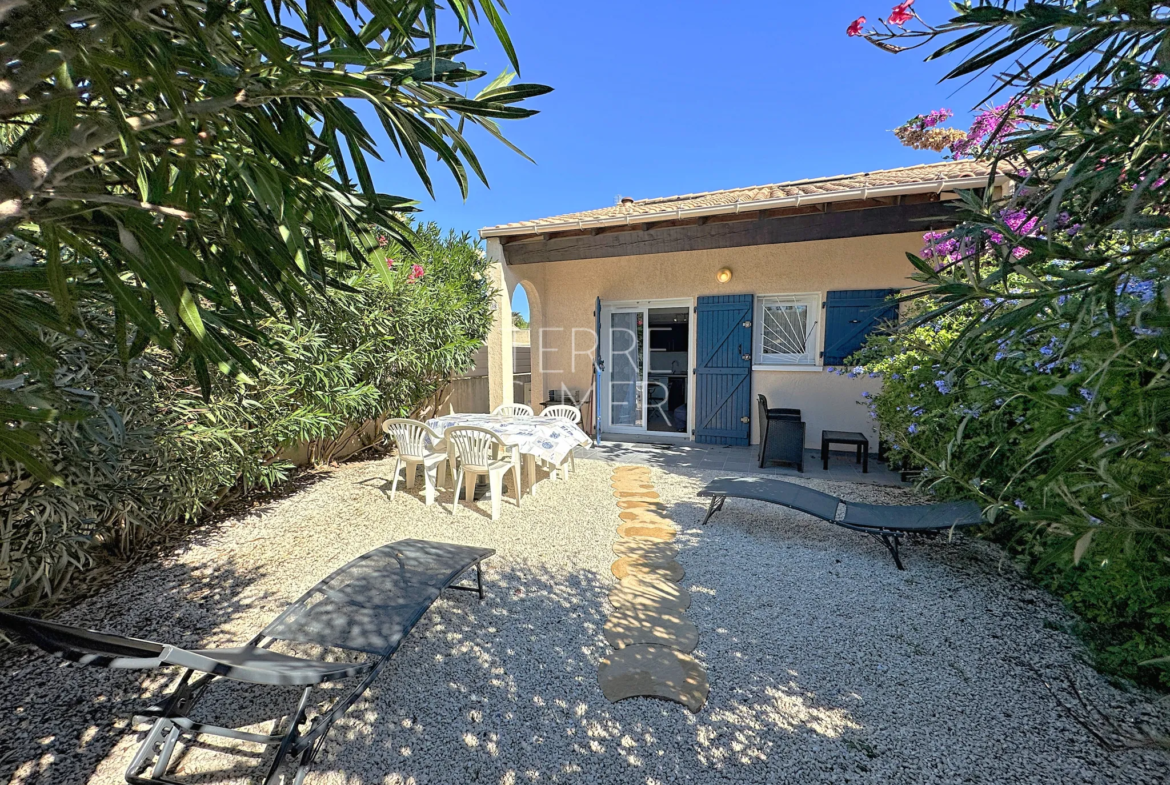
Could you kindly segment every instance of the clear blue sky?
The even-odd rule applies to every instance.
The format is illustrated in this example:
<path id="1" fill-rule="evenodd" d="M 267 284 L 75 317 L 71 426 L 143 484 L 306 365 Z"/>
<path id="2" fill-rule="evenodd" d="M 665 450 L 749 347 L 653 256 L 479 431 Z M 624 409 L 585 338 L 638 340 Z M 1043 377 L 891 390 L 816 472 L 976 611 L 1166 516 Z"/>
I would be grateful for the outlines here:
<path id="1" fill-rule="evenodd" d="M 889 131 L 914 115 L 944 106 L 956 111 L 955 124 L 966 129 L 974 103 L 983 97 L 987 81 L 965 88 L 955 82 L 938 84 L 947 62 L 922 63 L 925 50 L 893 56 L 844 33 L 850 21 L 863 13 L 872 21 L 887 14 L 894 0 L 823 0 L 814 3 L 768 0 L 636 0 L 565 3 L 542 0 L 509 0 L 508 24 L 520 58 L 523 80 L 549 84 L 556 91 L 531 103 L 542 112 L 533 118 L 503 124 L 508 137 L 536 161 L 531 164 L 485 134 L 470 135 L 489 178 L 490 189 L 475 181 L 465 202 L 450 176 L 436 165 L 434 201 L 389 144 L 381 148 L 387 160 L 373 171 L 380 191 L 419 199 L 423 219 L 461 230 L 612 205 L 616 195 L 647 198 L 940 161 L 940 154 L 904 149 Z M 507 62 L 487 31 L 481 34 L 484 47 L 464 56 L 470 66 L 498 74 Z M 945 20 L 950 5 L 943 0 L 917 0 L 916 9 L 927 20 Z"/>

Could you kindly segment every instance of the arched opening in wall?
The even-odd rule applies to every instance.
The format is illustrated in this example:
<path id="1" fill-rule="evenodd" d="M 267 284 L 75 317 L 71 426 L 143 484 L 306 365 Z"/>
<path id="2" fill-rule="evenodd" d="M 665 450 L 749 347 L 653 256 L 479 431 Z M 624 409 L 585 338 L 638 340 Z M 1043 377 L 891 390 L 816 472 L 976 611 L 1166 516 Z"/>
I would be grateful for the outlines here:
<path id="1" fill-rule="evenodd" d="M 513 401 L 531 406 L 538 412 L 544 399 L 540 369 L 535 368 L 538 351 L 540 320 L 540 302 L 535 287 L 528 281 L 519 281 L 512 289 L 510 296 L 512 315 L 513 387 Z"/>

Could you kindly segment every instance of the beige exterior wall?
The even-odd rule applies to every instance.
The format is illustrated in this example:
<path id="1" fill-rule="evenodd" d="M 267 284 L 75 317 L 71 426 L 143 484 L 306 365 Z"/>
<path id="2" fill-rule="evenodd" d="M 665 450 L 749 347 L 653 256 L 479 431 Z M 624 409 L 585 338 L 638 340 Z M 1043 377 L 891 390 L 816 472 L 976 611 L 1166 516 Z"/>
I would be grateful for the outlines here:
<path id="1" fill-rule="evenodd" d="M 587 390 L 591 385 L 595 297 L 612 301 L 694 298 L 701 295 L 818 293 L 823 301 L 826 291 L 847 289 L 908 288 L 913 268 L 904 254 L 921 250 L 921 234 L 904 234 L 605 259 L 518 265 L 502 269 L 509 299 L 519 284 L 525 287 L 531 307 L 533 397 L 542 401 L 548 390 L 562 386 Z M 807 447 L 819 447 L 822 429 L 860 431 L 871 437 L 871 449 L 876 451 L 878 433 L 864 406 L 859 403 L 862 390 L 877 390 L 877 380 L 855 380 L 826 373 L 822 367 L 815 371 L 752 370 L 752 443 L 758 443 L 755 394 L 766 393 L 770 406 L 800 408 L 807 426 Z M 718 284 L 715 272 L 728 266 L 734 275 L 728 284 Z M 498 240 L 488 240 L 489 255 L 496 260 L 503 258 Z M 824 341 L 824 311 L 818 316 L 818 357 Z M 687 433 L 693 428 L 694 405 L 687 405 L 691 418 Z M 693 402 L 693 374 L 687 401 Z M 692 313 L 692 363 L 694 342 L 694 318 Z"/>

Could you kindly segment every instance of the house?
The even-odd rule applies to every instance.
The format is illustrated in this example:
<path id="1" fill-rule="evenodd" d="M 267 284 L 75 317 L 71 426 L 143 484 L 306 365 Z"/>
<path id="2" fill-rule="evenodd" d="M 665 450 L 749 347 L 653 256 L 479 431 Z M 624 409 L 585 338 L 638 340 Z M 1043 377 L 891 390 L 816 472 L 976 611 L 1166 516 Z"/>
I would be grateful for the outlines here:
<path id="1" fill-rule="evenodd" d="M 763 392 L 772 407 L 800 408 L 807 426 L 806 447 L 818 448 L 822 429 L 863 431 L 877 450 L 876 427 L 859 401 L 862 390 L 876 390 L 879 381 L 847 379 L 825 372 L 827 367 L 840 366 L 870 332 L 898 315 L 888 296 L 915 285 L 906 252 L 920 253 L 925 232 L 954 224 L 953 204 L 961 190 L 1006 187 L 1006 178 L 978 162 L 960 161 L 653 199 L 629 199 L 602 209 L 482 228 L 499 290 L 498 313 L 508 316 L 515 287 L 524 286 L 530 306 L 532 396 L 537 403 L 558 391 L 594 389 L 595 353 L 599 352 L 598 424 L 602 440 L 690 440 L 718 444 L 758 443 L 755 396 Z M 502 318 L 488 341 L 491 406 L 512 400 L 511 322 Z"/>

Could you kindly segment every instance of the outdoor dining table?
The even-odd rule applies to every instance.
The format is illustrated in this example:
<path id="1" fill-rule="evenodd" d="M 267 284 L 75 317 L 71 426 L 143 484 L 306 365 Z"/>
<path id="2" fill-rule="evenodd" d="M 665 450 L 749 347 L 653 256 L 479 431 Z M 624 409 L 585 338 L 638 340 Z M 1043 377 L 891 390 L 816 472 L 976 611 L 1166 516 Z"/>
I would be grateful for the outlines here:
<path id="1" fill-rule="evenodd" d="M 524 471 L 528 478 L 530 492 L 535 492 L 536 463 L 538 459 L 554 467 L 561 465 L 575 447 L 591 445 L 591 440 L 580 427 L 568 420 L 550 417 L 507 416 L 472 413 L 445 415 L 428 420 L 427 425 L 441 436 L 447 428 L 458 426 L 472 426 L 485 428 L 498 435 L 505 444 L 517 447 L 524 460 Z"/>

